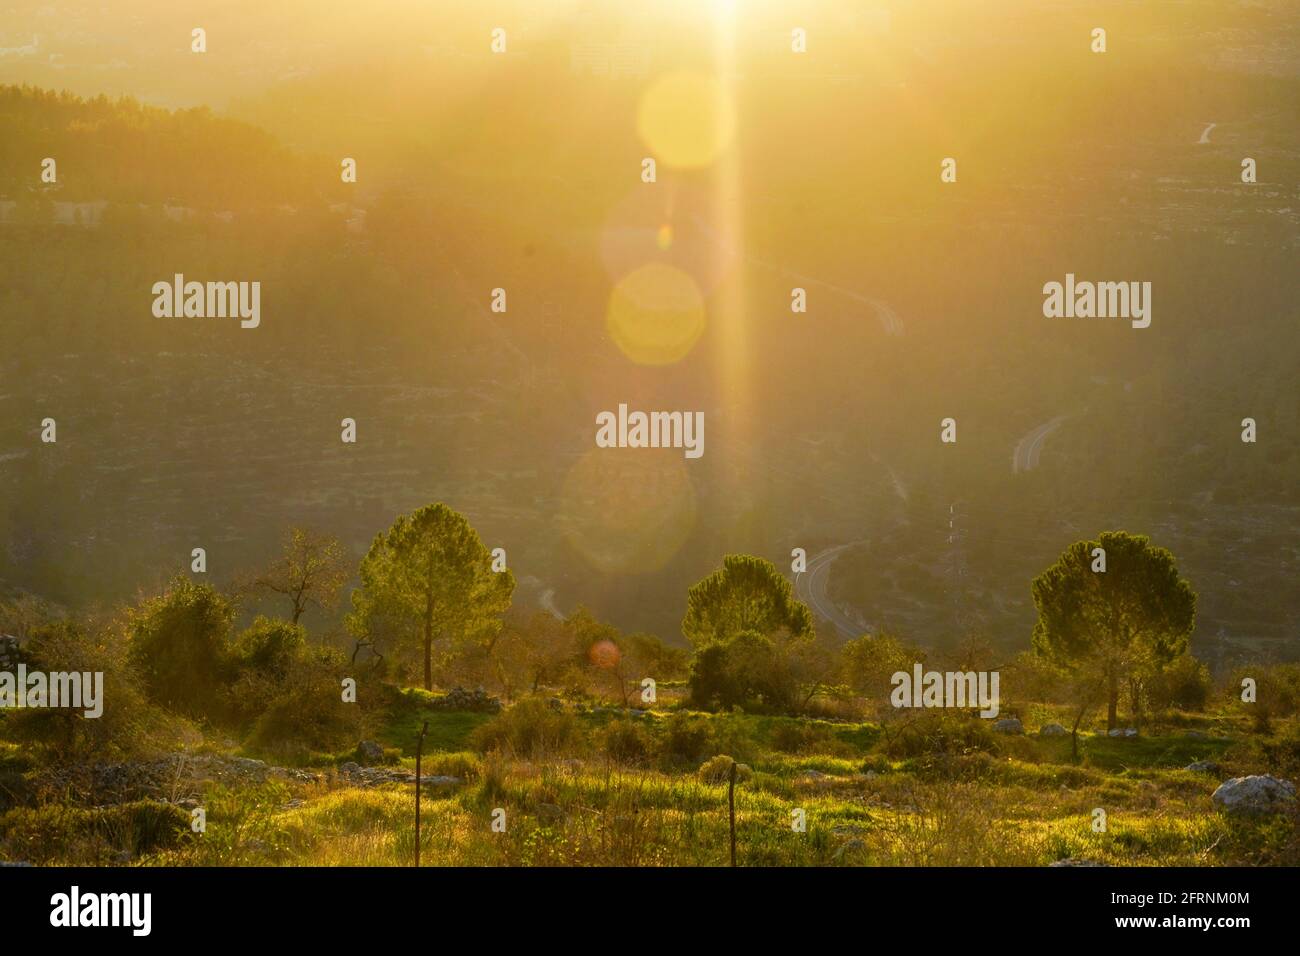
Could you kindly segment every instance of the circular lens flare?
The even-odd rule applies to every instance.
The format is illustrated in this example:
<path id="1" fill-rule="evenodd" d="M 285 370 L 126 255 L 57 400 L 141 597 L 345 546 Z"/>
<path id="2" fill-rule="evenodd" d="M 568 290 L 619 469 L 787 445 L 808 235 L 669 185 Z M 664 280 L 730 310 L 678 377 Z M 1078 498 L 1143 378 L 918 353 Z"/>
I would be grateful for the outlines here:
<path id="1" fill-rule="evenodd" d="M 663 569 L 685 543 L 694 529 L 697 508 L 694 490 L 680 449 L 592 449 L 582 456 L 567 474 L 561 491 L 557 519 L 566 540 L 594 570 L 605 574 L 650 573 Z"/>
<path id="2" fill-rule="evenodd" d="M 731 96 L 714 76 L 693 71 L 678 71 L 659 78 L 642 96 L 637 117 L 638 134 L 657 159 L 670 167 L 696 168 L 710 165 L 729 144 L 735 133 L 735 108 Z"/>
<path id="3" fill-rule="evenodd" d="M 607 330 L 617 345 L 630 360 L 643 365 L 665 365 L 677 362 L 689 353 L 703 332 L 706 320 L 702 294 L 693 278 L 681 270 L 665 263 L 651 263 L 634 270 L 617 283 L 611 294 L 606 317 Z"/>

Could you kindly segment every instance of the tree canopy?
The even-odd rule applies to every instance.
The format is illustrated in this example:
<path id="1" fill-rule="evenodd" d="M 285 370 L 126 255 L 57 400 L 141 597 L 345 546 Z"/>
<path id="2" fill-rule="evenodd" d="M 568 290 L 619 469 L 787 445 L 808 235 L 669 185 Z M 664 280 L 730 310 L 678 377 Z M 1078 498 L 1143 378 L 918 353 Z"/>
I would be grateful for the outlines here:
<path id="1" fill-rule="evenodd" d="M 780 574 L 771 562 L 755 556 L 733 554 L 724 557 L 723 566 L 690 588 L 681 632 L 698 648 L 711 642 L 725 641 L 743 632 L 750 631 L 769 638 L 784 632 L 795 638 L 811 637 L 814 632 L 812 612 L 794 597 L 790 582 Z"/>
<path id="2" fill-rule="evenodd" d="M 510 571 L 493 572 L 491 555 L 465 517 L 440 502 L 399 517 L 387 531 L 376 536 L 360 567 L 361 587 L 353 593 L 353 611 L 350 622 L 354 630 L 375 638 L 388 635 L 399 644 L 418 644 L 422 650 L 425 689 L 433 689 L 433 651 L 435 643 L 455 644 L 481 640 L 499 631 L 502 616 L 509 607 L 516 581 Z"/>
<path id="3" fill-rule="evenodd" d="M 1147 537 L 1119 531 L 1101 533 L 1096 541 L 1077 541 L 1032 582 L 1032 595 L 1039 614 L 1032 638 L 1036 653 L 1075 674 L 1095 674 L 1109 697 L 1109 726 L 1114 727 L 1121 681 L 1143 670 L 1158 669 L 1186 651 L 1195 623 L 1196 595 L 1190 584 L 1179 576 L 1172 553 L 1151 543 Z M 1103 552 L 1105 570 L 1098 570 L 1097 548 Z"/>

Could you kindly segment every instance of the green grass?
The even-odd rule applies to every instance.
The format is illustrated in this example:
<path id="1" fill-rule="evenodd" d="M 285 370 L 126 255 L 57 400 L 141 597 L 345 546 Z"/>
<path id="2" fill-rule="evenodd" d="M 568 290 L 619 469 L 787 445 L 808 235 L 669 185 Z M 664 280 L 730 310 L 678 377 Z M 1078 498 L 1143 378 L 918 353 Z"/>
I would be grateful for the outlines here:
<path id="1" fill-rule="evenodd" d="M 468 712 L 452 712 L 437 710 L 415 703 L 411 697 L 404 695 L 402 703 L 390 710 L 376 736 L 377 741 L 386 746 L 398 748 L 404 756 L 413 757 L 423 721 L 429 721 L 424 747 L 425 753 L 465 751 L 469 749 L 470 736 L 476 728 L 492 719 L 492 714 Z"/>
<path id="2" fill-rule="evenodd" d="M 602 728 L 619 714 L 578 714 L 579 732 L 563 751 L 520 760 L 469 752 L 472 732 L 492 716 L 431 710 L 418 695 L 407 694 L 388 713 L 377 739 L 404 752 L 408 768 L 420 722 L 427 719 L 426 772 L 458 776 L 462 785 L 426 794 L 421 850 L 425 865 L 725 865 L 728 856 L 727 787 L 702 782 L 695 769 L 713 753 L 745 753 L 754 773 L 737 788 L 737 846 L 740 865 L 835 866 L 860 865 L 1043 865 L 1067 856 L 1117 865 L 1171 866 L 1296 864 L 1300 859 L 1295 821 L 1285 817 L 1236 820 L 1215 811 L 1209 796 L 1225 776 L 1248 772 L 1290 773 L 1297 722 L 1282 722 L 1265 738 L 1233 725 L 1230 738 L 1188 738 L 1176 724 L 1164 733 L 1121 740 L 1094 733 L 1082 735 L 1080 760 L 1071 758 L 1069 738 L 966 736 L 967 748 L 891 758 L 884 753 L 884 730 L 878 725 L 722 713 L 692 718 L 705 737 L 704 756 L 693 759 L 650 753 L 633 765 L 620 765 L 601 752 Z M 58 807 L 0 817 L 0 858 L 40 851 L 51 862 L 132 863 L 147 865 L 410 865 L 414 857 L 413 788 L 407 784 L 360 789 L 328 771 L 321 783 L 277 783 L 233 789 L 212 785 L 203 797 L 209 810 L 207 834 L 158 843 L 136 838 L 134 829 L 105 828 L 103 815 Z M 663 710 L 636 723 L 661 744 L 674 718 Z M 1196 760 L 1220 761 L 1224 769 L 1215 775 L 1181 769 Z M 506 811 L 506 833 L 492 831 L 492 813 Z M 806 833 L 790 827 L 796 808 L 806 814 Z M 1106 812 L 1105 832 L 1092 829 L 1096 809 Z M 19 764 L 13 748 L 0 748 L 0 758 Z"/>

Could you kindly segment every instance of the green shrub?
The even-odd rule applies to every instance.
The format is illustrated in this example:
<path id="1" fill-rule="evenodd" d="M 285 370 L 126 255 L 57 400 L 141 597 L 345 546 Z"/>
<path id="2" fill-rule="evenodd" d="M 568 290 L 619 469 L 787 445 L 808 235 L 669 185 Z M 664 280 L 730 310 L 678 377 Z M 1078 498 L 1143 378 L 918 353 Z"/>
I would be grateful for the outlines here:
<path id="1" fill-rule="evenodd" d="M 642 723 L 627 718 L 611 722 L 600 731 L 598 741 L 601 752 L 615 762 L 631 764 L 643 762 L 653 750 L 653 741 Z"/>
<path id="2" fill-rule="evenodd" d="M 778 751 L 790 754 L 819 754 L 834 755 L 843 751 L 845 747 L 835 736 L 828 724 L 782 720 L 773 726 L 770 736 L 771 747 Z"/>
<path id="3" fill-rule="evenodd" d="M 192 844 L 195 851 L 195 862 L 204 865 L 236 866 L 278 861 L 287 849 L 288 837 L 277 817 L 279 809 L 289 797 L 291 791 L 284 783 L 272 780 L 254 785 L 242 785 L 236 788 L 219 785 L 211 788 L 205 795 L 206 829 L 201 838 Z"/>
<path id="4" fill-rule="evenodd" d="M 103 674 L 98 717 L 86 717 L 86 708 L 34 708 L 11 712 L 4 722 L 8 736 L 25 743 L 40 745 L 42 759 L 55 763 L 76 763 L 88 760 L 129 759 L 175 745 L 194 730 L 187 721 L 171 716 L 149 702 L 140 676 L 129 662 L 127 636 L 118 622 L 65 619 L 37 629 L 26 647 L 29 669 L 50 672 Z"/>
<path id="5" fill-rule="evenodd" d="M 141 800 L 103 808 L 87 809 L 51 803 L 37 808 L 17 808 L 0 816 L 0 855 L 39 864 L 48 863 L 99 864 L 117 862 L 176 846 L 189 830 L 190 816 L 185 810 L 172 804 Z"/>
<path id="6" fill-rule="evenodd" d="M 229 633 L 235 610 L 226 598 L 209 585 L 196 583 L 179 574 L 170 584 L 166 593 L 143 603 L 129 613 L 130 659 L 143 677 L 146 690 L 152 700 L 175 712 L 195 717 L 212 717 L 216 714 L 219 691 L 226 671 Z"/>
<path id="7" fill-rule="evenodd" d="M 347 672 L 346 659 L 335 649 L 313 646 L 305 649 L 294 658 L 275 698 L 257 719 L 246 743 L 254 751 L 301 758 L 312 751 L 336 752 L 360 739 L 364 725 L 363 715 L 358 705 L 343 702 L 341 695 L 341 679 Z"/>
<path id="8" fill-rule="evenodd" d="M 1199 712 L 1204 710 L 1212 694 L 1212 682 L 1208 668 L 1189 654 L 1184 654 L 1150 679 L 1147 684 L 1148 693 L 1153 708 L 1158 711 L 1174 708 L 1182 710 Z"/>
<path id="9" fill-rule="evenodd" d="M 770 638 L 754 631 L 742 631 L 725 640 L 712 642 L 698 648 L 690 669 L 691 702 L 699 708 L 728 710 L 738 705 L 757 713 L 781 713 L 790 711 L 794 694 L 793 679 L 784 656 Z"/>
<path id="10" fill-rule="evenodd" d="M 566 712 L 552 709 L 545 698 L 529 696 L 505 710 L 487 723 L 475 729 L 471 736 L 472 743 L 480 752 L 499 751 L 515 756 L 532 759 L 561 753 L 575 745 L 578 737 L 576 718 Z"/>
<path id="11" fill-rule="evenodd" d="M 731 754 L 742 760 L 756 760 L 759 749 L 742 716 L 732 715 L 709 717 L 695 714 L 675 713 L 666 722 L 659 743 L 658 752 L 663 763 L 670 767 L 693 764 L 718 754 Z"/>
<path id="12" fill-rule="evenodd" d="M 239 670 L 251 670 L 272 678 L 282 679 L 287 676 L 294 658 L 306 644 L 305 630 L 299 625 L 281 620 L 270 619 L 259 615 L 251 626 L 238 635 L 231 650 L 231 658 L 234 666 Z"/>
<path id="13" fill-rule="evenodd" d="M 961 755 L 976 752 L 998 753 L 1000 746 L 987 720 L 971 717 L 965 714 L 928 712 L 896 723 L 877 743 L 877 750 L 889 757 L 897 759 L 936 754 Z"/>
<path id="14" fill-rule="evenodd" d="M 711 755 L 710 750 L 711 736 L 707 718 L 681 713 L 675 713 L 667 720 L 660 745 L 660 753 L 671 761 L 695 763 Z"/>
<path id="15" fill-rule="evenodd" d="M 479 780 L 483 772 L 483 762 L 479 756 L 470 752 L 428 753 L 422 760 L 422 774 L 454 776 L 467 781 Z"/>
<path id="16" fill-rule="evenodd" d="M 699 769 L 697 774 L 700 781 L 707 784 L 723 784 L 729 781 L 731 769 L 735 765 L 737 783 L 747 782 L 753 775 L 752 769 L 745 764 L 739 763 L 727 755 L 717 755 L 705 762 Z"/>

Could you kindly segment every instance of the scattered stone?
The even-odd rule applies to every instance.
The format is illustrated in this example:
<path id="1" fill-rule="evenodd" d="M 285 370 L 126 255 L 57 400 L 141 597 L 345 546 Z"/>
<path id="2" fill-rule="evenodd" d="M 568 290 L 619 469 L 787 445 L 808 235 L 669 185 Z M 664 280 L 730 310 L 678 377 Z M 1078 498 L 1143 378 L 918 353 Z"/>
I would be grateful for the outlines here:
<path id="1" fill-rule="evenodd" d="M 318 782 L 318 774 L 304 770 L 271 766 L 260 760 L 214 754 L 174 753 L 151 759 L 111 764 L 82 764 L 44 768 L 34 777 L 33 784 L 43 789 L 66 794 L 70 800 L 93 805 L 108 805 L 139 799 L 162 799 L 178 803 L 199 797 L 204 784 L 216 782 L 230 786 L 265 782 L 271 776 L 303 783 Z"/>
<path id="2" fill-rule="evenodd" d="M 11 635 L 0 635 L 0 670 L 14 670 L 20 661 L 20 655 L 18 638 Z"/>
<path id="3" fill-rule="evenodd" d="M 1039 728 L 1038 735 L 1041 737 L 1050 737 L 1069 736 L 1071 732 L 1062 725 L 1058 723 L 1049 723 Z"/>
<path id="4" fill-rule="evenodd" d="M 416 779 L 414 772 L 392 767 L 362 767 L 350 761 L 340 767 L 340 774 L 345 777 L 348 784 L 361 787 L 374 787 L 389 784 L 413 784 Z M 463 781 L 460 777 L 441 775 L 424 775 L 419 779 L 422 787 L 447 787 L 460 785 Z"/>
<path id="5" fill-rule="evenodd" d="M 1295 805 L 1296 789 L 1292 782 L 1267 775 L 1251 775 L 1229 779 L 1221 784 L 1212 795 L 1212 801 L 1219 809 L 1232 814 L 1252 815 L 1279 812 Z"/>
<path id="6" fill-rule="evenodd" d="M 426 775 L 421 778 L 421 785 L 425 787 L 448 787 L 457 786 L 463 783 L 462 778 L 448 775 Z"/>
<path id="7" fill-rule="evenodd" d="M 1105 867 L 1109 865 L 1096 861 L 1079 858 L 1067 857 L 1048 864 L 1049 867 Z"/>
<path id="8" fill-rule="evenodd" d="M 363 762 L 370 767 L 384 763 L 384 748 L 375 741 L 366 740 L 360 742 L 355 750 L 359 762 Z"/>
<path id="9" fill-rule="evenodd" d="M 1134 738 L 1138 736 L 1138 731 L 1134 728 L 1113 728 L 1108 731 L 1108 737 L 1115 738 Z"/>
<path id="10" fill-rule="evenodd" d="M 1010 717 L 997 720 L 991 728 L 995 732 L 1005 734 L 1023 734 L 1024 731 L 1022 723 L 1018 718 Z"/>
<path id="11" fill-rule="evenodd" d="M 498 714 L 502 708 L 500 699 L 487 694 L 481 686 L 472 691 L 458 686 L 453 688 L 441 697 L 435 699 L 429 705 L 432 709 L 446 711 L 466 711 Z"/>
<path id="12" fill-rule="evenodd" d="M 1196 761 L 1186 766 L 1184 769 L 1190 771 L 1216 773 L 1220 771 L 1220 765 L 1211 761 Z"/>
<path id="13" fill-rule="evenodd" d="M 1208 739 L 1208 735 L 1200 731 L 1194 730 L 1187 730 L 1184 735 L 1186 738 L 1193 739 Z"/>

